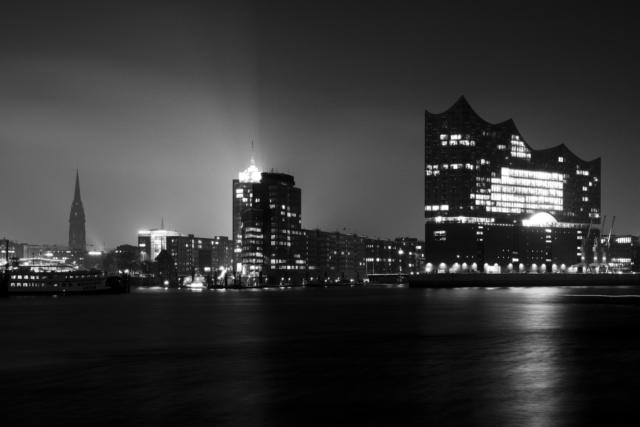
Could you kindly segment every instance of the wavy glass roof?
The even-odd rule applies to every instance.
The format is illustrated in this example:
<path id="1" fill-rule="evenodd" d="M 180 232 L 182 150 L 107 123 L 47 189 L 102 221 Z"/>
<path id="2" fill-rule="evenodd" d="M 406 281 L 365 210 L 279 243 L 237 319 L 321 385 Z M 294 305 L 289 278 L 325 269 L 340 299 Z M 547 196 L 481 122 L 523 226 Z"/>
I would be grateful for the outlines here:
<path id="1" fill-rule="evenodd" d="M 493 124 L 481 118 L 471 107 L 465 98 L 461 97 L 454 105 L 445 111 L 437 114 L 425 111 L 425 216 L 429 218 L 453 216 L 488 217 L 499 219 L 523 219 L 539 212 L 545 212 L 557 218 L 561 222 L 585 222 L 600 216 L 600 158 L 590 161 L 583 160 L 570 151 L 564 143 L 551 148 L 536 150 L 525 141 L 512 119 Z"/>

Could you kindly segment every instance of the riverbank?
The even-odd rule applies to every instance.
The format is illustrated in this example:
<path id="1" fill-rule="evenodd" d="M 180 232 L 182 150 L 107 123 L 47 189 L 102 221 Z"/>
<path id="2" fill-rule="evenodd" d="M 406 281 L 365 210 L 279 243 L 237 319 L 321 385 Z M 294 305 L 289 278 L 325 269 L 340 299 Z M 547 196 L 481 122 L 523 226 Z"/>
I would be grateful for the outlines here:
<path id="1" fill-rule="evenodd" d="M 640 274 L 427 274 L 409 277 L 409 288 L 445 288 L 468 287 L 533 287 L 556 286 L 617 286 L 640 285 Z"/>

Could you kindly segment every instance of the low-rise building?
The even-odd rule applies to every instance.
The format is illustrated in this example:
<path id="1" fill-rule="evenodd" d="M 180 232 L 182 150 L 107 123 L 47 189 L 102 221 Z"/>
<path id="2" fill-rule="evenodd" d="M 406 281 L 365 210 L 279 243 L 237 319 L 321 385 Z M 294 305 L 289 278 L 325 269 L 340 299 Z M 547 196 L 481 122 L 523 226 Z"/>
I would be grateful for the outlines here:
<path id="1" fill-rule="evenodd" d="M 190 275 L 197 271 L 204 273 L 206 269 L 214 270 L 225 269 L 230 270 L 232 266 L 233 250 L 231 241 L 225 236 L 216 236 L 212 238 L 205 238 L 197 237 L 192 234 L 182 234 L 176 231 L 160 229 L 142 230 L 138 233 L 138 247 L 142 261 L 154 261 L 162 250 L 166 250 L 172 258 L 179 275 Z"/>
<path id="2" fill-rule="evenodd" d="M 604 236 L 601 240 L 601 244 L 607 254 L 607 261 L 610 267 L 621 272 L 640 272 L 640 236 L 626 235 L 617 235 L 610 238 Z"/>

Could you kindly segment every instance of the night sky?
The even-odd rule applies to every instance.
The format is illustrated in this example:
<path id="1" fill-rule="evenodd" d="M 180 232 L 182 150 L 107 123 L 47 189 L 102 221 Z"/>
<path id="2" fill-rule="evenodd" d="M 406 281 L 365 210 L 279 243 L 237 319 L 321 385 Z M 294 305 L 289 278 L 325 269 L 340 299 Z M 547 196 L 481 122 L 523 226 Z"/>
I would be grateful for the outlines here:
<path id="1" fill-rule="evenodd" d="M 608 12 L 601 9 L 541 2 L 470 3 L 448 2 L 273 2 L 58 2 L 3 1 L 0 10 L 0 155 L 3 198 L 0 213 L 0 237 L 36 244 L 66 244 L 76 168 L 80 170 L 81 191 L 86 215 L 87 242 L 98 249 L 136 242 L 138 229 L 158 228 L 164 216 L 165 228 L 202 237 L 231 234 L 232 180 L 249 165 L 253 139 L 257 167 L 293 174 L 303 194 L 302 226 L 391 238 L 406 236 L 424 238 L 424 109 L 436 113 L 446 110 L 463 94 L 481 117 L 494 124 L 512 117 L 527 142 L 537 150 L 564 143 L 579 157 L 588 161 L 602 156 L 602 214 L 617 217 L 614 233 L 639 234 L 637 183 L 640 179 L 638 51 L 640 35 L 634 12 L 620 8 Z"/>

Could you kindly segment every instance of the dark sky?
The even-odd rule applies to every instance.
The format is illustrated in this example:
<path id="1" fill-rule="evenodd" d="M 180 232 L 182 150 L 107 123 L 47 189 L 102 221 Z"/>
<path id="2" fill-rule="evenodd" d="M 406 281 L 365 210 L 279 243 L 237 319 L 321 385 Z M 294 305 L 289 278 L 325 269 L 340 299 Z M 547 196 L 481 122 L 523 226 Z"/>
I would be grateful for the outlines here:
<path id="1" fill-rule="evenodd" d="M 602 214 L 617 216 L 615 232 L 639 234 L 637 184 L 640 179 L 638 52 L 640 37 L 634 11 L 540 2 L 385 2 L 222 2 L 4 1 L 0 7 L 0 153 L 3 196 L 0 214 L 0 236 L 30 243 L 66 244 L 76 167 L 80 170 L 88 243 L 100 248 L 136 242 L 137 229 L 157 228 L 163 216 L 166 228 L 203 237 L 231 234 L 231 181 L 249 164 L 253 139 L 258 167 L 292 173 L 303 195 L 303 227 L 346 231 L 382 237 L 414 236 L 424 238 L 424 195 L 423 190 L 424 110 L 443 112 L 463 94 L 482 118 L 493 123 L 512 118 L 529 144 L 538 150 L 564 143 L 579 157 L 588 160 L 602 156 Z"/>

